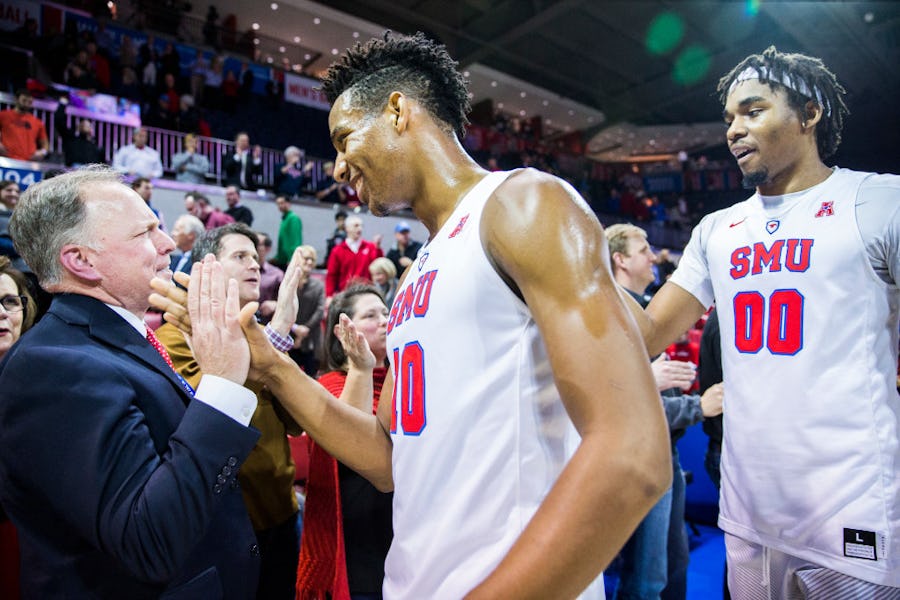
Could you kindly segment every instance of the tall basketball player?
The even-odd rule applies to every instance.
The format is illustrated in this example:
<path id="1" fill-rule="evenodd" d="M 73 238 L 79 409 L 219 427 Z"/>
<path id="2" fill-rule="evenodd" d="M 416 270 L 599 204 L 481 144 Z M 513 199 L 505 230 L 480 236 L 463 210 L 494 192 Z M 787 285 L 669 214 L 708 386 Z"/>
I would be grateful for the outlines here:
<path id="1" fill-rule="evenodd" d="M 677 271 L 646 308 L 650 320 L 641 324 L 651 353 L 657 352 L 693 323 L 715 300 L 719 314 L 726 400 L 719 525 L 725 530 L 730 589 L 734 598 L 900 598 L 900 495 L 898 430 L 900 407 L 894 381 L 897 361 L 900 254 L 900 177 L 829 167 L 823 162 L 837 149 L 846 108 L 843 89 L 821 60 L 798 54 L 784 54 L 771 47 L 762 54 L 749 56 L 719 81 L 729 146 L 744 176 L 745 186 L 757 188 L 752 198 L 706 217 L 696 228 Z"/>
<path id="2" fill-rule="evenodd" d="M 256 371 L 310 435 L 330 453 L 384 490 L 394 489 L 394 541 L 387 559 L 384 595 L 389 598 L 559 598 L 578 596 L 609 563 L 643 516 L 669 486 L 671 471 L 666 425 L 641 336 L 611 278 L 605 238 L 597 220 L 575 190 L 557 178 L 531 170 L 490 173 L 479 167 L 459 144 L 469 108 L 465 84 L 444 47 L 418 36 L 388 35 L 352 49 L 331 68 L 322 86 L 333 105 L 328 123 L 337 153 L 335 177 L 353 186 L 374 215 L 410 207 L 431 235 L 406 274 L 390 313 L 387 348 L 392 370 L 376 417 L 314 393 L 294 363 L 278 355 L 252 322 L 246 325 Z"/>

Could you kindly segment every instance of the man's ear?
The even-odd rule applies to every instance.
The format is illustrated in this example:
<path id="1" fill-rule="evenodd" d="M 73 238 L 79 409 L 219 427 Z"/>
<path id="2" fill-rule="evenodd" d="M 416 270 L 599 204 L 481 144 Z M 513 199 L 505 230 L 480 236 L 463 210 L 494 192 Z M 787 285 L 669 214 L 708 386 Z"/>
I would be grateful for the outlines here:
<path id="1" fill-rule="evenodd" d="M 401 91 L 395 91 L 390 94 L 387 106 L 387 109 L 391 117 L 391 122 L 398 134 L 402 134 L 408 126 L 411 110 L 410 100 Z"/>
<path id="2" fill-rule="evenodd" d="M 66 244 L 60 251 L 59 259 L 63 269 L 78 279 L 91 282 L 98 282 L 102 280 L 102 275 L 95 269 L 91 256 L 94 252 L 87 247 L 73 244 Z"/>
<path id="3" fill-rule="evenodd" d="M 805 104 L 803 111 L 802 125 L 804 129 L 812 129 L 814 130 L 819 121 L 823 118 L 824 112 L 824 107 L 811 100 Z"/>

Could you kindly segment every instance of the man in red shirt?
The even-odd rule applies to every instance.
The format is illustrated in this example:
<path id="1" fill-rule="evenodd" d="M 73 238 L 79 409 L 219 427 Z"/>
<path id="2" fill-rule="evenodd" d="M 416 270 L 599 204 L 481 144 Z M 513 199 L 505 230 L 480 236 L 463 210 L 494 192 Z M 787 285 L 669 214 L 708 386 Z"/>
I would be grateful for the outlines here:
<path id="1" fill-rule="evenodd" d="M 352 279 L 360 278 L 370 281 L 369 266 L 376 258 L 383 256 L 383 252 L 379 246 L 381 236 L 376 236 L 374 242 L 362 239 L 362 220 L 357 215 L 350 215 L 345 222 L 347 236 L 344 242 L 334 246 L 328 260 L 326 279 L 326 297 L 330 299 L 334 294 L 343 290 Z"/>
<path id="2" fill-rule="evenodd" d="M 49 146 L 48 139 L 43 122 L 32 114 L 33 97 L 28 90 L 22 89 L 17 92 L 15 108 L 0 111 L 0 155 L 21 160 L 42 160 L 47 156 Z"/>

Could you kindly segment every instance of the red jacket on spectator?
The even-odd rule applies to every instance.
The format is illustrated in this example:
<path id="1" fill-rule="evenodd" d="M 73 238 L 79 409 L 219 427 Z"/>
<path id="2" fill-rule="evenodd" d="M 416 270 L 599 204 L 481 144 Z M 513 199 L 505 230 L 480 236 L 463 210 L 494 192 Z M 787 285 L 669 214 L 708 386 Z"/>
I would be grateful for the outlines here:
<path id="1" fill-rule="evenodd" d="M 354 252 L 345 242 L 338 245 L 333 248 L 328 260 L 325 285 L 326 296 L 330 297 L 344 289 L 350 281 L 356 278 L 360 278 L 370 281 L 369 265 L 377 258 L 383 256 L 382 250 L 371 241 L 360 239 L 360 244 L 358 252 Z"/>

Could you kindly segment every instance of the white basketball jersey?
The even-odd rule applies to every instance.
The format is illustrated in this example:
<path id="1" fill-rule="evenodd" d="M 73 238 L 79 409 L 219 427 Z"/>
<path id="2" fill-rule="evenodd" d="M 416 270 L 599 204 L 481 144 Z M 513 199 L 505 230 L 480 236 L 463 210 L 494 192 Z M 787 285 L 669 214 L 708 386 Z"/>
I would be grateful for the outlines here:
<path id="1" fill-rule="evenodd" d="M 726 532 L 858 578 L 883 585 L 900 586 L 900 503 L 898 429 L 900 406 L 895 386 L 898 342 L 898 288 L 882 281 L 872 268 L 857 226 L 855 206 L 861 183 L 868 177 L 889 177 L 900 193 L 900 178 L 837 169 L 821 185 L 775 199 L 755 197 L 708 216 L 698 225 L 673 280 L 708 306 L 714 297 L 719 311 L 725 392 L 720 525 Z"/>
<path id="2" fill-rule="evenodd" d="M 489 262 L 480 240 L 481 212 L 486 201 L 510 173 L 498 172 L 487 175 L 463 198 L 443 227 L 420 251 L 393 303 L 388 326 L 388 350 L 395 380 L 392 423 L 394 498 L 394 539 L 386 561 L 385 598 L 450 599 L 463 597 L 494 569 L 523 530 L 578 444 L 578 437 L 557 393 L 545 348 L 528 308 L 503 282 Z"/>

